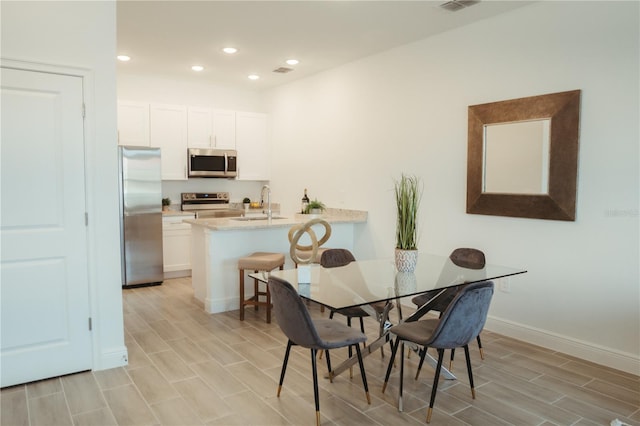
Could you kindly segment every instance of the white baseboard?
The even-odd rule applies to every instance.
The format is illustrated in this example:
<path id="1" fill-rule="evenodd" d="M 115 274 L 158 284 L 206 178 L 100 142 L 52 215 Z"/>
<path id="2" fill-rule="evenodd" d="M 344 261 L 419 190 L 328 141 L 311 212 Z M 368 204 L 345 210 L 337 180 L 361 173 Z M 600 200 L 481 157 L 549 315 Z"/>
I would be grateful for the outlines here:
<path id="1" fill-rule="evenodd" d="M 633 374 L 640 375 L 640 357 L 633 354 L 618 351 L 547 331 L 531 327 L 494 317 L 489 317 L 486 322 L 485 329 L 505 336 L 520 340 L 582 359 Z"/>
<path id="2" fill-rule="evenodd" d="M 181 269 L 179 270 L 165 270 L 164 273 L 164 279 L 169 279 L 186 277 L 190 277 L 192 272 L 191 269 Z"/>
<path id="3" fill-rule="evenodd" d="M 109 350 L 103 352 L 92 369 L 94 371 L 104 370 L 117 367 L 126 366 L 128 363 L 128 351 L 126 346 L 116 348 L 112 348 Z"/>
<path id="4" fill-rule="evenodd" d="M 205 309 L 207 313 L 218 313 L 230 311 L 239 309 L 239 296 L 234 298 L 220 299 L 212 299 L 206 298 L 204 303 Z"/>

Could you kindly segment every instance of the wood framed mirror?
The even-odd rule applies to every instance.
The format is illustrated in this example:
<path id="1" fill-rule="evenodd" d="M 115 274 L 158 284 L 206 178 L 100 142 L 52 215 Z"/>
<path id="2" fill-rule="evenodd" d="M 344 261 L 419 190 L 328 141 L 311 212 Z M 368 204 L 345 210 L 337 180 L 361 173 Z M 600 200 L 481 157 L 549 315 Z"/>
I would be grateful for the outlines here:
<path id="1" fill-rule="evenodd" d="M 469 106 L 468 117 L 467 213 L 571 221 L 575 221 L 578 156 L 580 101 L 581 90 L 570 91 Z"/>

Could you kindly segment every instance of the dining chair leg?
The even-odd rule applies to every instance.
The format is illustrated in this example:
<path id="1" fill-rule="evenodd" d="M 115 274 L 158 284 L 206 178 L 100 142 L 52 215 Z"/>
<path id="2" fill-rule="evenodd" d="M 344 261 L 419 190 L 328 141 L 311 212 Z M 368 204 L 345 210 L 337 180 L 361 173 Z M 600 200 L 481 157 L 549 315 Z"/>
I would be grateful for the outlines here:
<path id="1" fill-rule="evenodd" d="M 453 365 L 455 353 L 455 349 L 451 349 L 451 352 L 449 366 L 449 370 L 452 371 L 453 369 Z"/>
<path id="2" fill-rule="evenodd" d="M 472 399 L 475 399 L 475 390 L 473 378 L 472 370 L 469 353 L 468 345 L 464 346 L 466 361 L 468 374 L 470 385 L 472 397 Z"/>
<path id="3" fill-rule="evenodd" d="M 403 340 L 400 343 L 400 373 L 399 392 L 398 405 L 398 409 L 401 413 L 403 410 L 403 388 L 404 366 L 404 360 L 405 344 Z"/>
<path id="4" fill-rule="evenodd" d="M 285 354 L 281 372 L 279 383 L 277 391 L 277 398 L 278 396 L 279 398 L 282 387 L 285 375 L 287 365 L 289 356 L 292 345 L 292 341 L 288 340 L 287 346 Z"/>
<path id="5" fill-rule="evenodd" d="M 427 351 L 427 347 L 425 347 L 419 352 L 420 356 L 419 365 L 418 365 L 416 374 L 415 379 L 416 380 L 418 380 L 419 375 L 425 359 Z"/>
<path id="6" fill-rule="evenodd" d="M 331 364 L 329 352 L 329 350 L 325 350 L 326 357 L 326 361 L 329 374 L 329 378 L 331 383 L 333 382 L 333 378 Z M 320 356 L 322 353 L 322 351 L 320 351 Z"/>
<path id="7" fill-rule="evenodd" d="M 316 425 L 319 426 L 320 424 L 319 398 L 317 372 L 316 353 L 316 349 L 311 349 L 312 371 L 313 376 L 314 394 L 315 405 L 316 421 Z"/>
<path id="8" fill-rule="evenodd" d="M 479 334 L 476 338 L 478 345 L 481 359 L 484 360 L 484 353 L 480 336 Z"/>
<path id="9" fill-rule="evenodd" d="M 356 351 L 359 363 L 362 378 L 363 384 L 365 390 L 366 396 L 367 401 L 370 406 L 371 402 L 366 375 L 363 362 L 361 351 L 359 345 L 360 344 L 355 344 Z"/>
<path id="10" fill-rule="evenodd" d="M 392 343 L 392 351 L 391 355 L 385 376 L 385 379 L 382 388 L 382 393 L 384 393 L 388 382 L 392 367 L 393 367 L 395 357 L 400 339 L 396 337 L 395 343 Z"/>
<path id="11" fill-rule="evenodd" d="M 426 423 L 430 423 L 438 385 L 440 373 L 442 365 L 444 354 L 444 349 L 437 349 L 438 354 L 438 358 L 437 365 L 435 370 L 434 381 L 432 386 L 432 390 L 431 394 L 429 407 L 427 412 Z"/>
<path id="12" fill-rule="evenodd" d="M 347 324 L 350 328 L 352 325 L 352 317 L 347 316 Z M 348 348 L 348 357 L 351 358 L 353 354 L 352 352 L 352 348 L 350 345 Z M 349 367 L 350 377 L 351 380 L 353 377 L 353 366 Z"/>

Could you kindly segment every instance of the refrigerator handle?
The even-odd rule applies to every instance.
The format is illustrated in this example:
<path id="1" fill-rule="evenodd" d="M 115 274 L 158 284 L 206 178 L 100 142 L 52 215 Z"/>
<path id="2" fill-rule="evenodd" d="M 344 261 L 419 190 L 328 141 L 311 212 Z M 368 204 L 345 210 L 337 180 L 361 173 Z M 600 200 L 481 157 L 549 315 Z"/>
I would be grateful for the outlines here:
<path id="1" fill-rule="evenodd" d="M 225 175 L 228 171 L 228 158 L 227 153 L 224 154 L 225 162 Z"/>

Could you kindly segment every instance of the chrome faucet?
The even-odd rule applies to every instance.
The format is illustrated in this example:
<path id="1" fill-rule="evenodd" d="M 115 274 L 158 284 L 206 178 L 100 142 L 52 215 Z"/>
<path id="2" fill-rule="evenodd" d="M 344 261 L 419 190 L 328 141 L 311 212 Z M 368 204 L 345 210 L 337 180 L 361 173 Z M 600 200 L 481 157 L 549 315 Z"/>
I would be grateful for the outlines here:
<path id="1" fill-rule="evenodd" d="M 266 215 L 267 213 L 267 218 L 270 219 L 272 218 L 272 213 L 270 195 L 271 191 L 269 186 L 265 184 L 262 188 L 261 193 L 261 204 L 264 208 L 264 195 L 265 189 L 267 192 L 267 208 Z"/>

